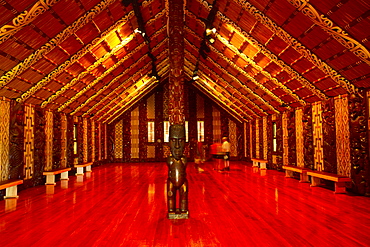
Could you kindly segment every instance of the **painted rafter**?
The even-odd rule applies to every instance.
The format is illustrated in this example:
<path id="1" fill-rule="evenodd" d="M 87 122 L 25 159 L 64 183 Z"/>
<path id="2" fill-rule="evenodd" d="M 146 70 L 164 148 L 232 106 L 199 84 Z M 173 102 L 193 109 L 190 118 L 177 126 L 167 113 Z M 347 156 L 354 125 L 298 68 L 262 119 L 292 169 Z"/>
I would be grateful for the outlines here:
<path id="1" fill-rule="evenodd" d="M 103 0 L 86 13 L 73 23 L 62 31 L 48 42 L 42 46 L 32 54 L 30 55 L 10 70 L 0 77 L 0 88 L 4 86 L 38 61 L 45 55 L 72 35 L 78 30 L 86 24 L 93 20 L 96 16 L 102 12 L 117 0 Z"/>
<path id="2" fill-rule="evenodd" d="M 262 98 L 257 94 L 256 94 L 245 85 L 244 84 L 240 82 L 240 80 L 230 75 L 233 79 L 234 80 L 239 83 L 240 87 L 244 88 L 247 91 L 251 94 L 253 95 L 264 104 L 268 106 L 269 104 Z M 261 109 L 258 105 L 253 102 L 247 97 L 243 95 L 241 95 L 241 98 L 245 99 L 248 102 L 261 112 L 264 114 L 266 114 L 263 109 Z M 229 84 L 229 83 L 224 80 L 224 79 L 220 77 L 219 80 L 220 80 L 225 84 Z M 188 56 L 192 56 L 194 55 L 187 51 L 184 53 Z M 201 65 L 209 70 L 208 66 L 203 63 L 201 63 Z M 213 60 L 210 60 L 216 67 L 217 65 Z M 192 44 L 188 41 L 186 40 L 185 42 L 192 46 Z M 227 72 L 221 68 L 222 69 L 224 73 L 229 73 Z M 190 71 L 189 77 L 193 76 L 192 75 Z M 231 87 L 235 88 L 235 87 L 230 84 L 230 86 Z M 274 109 L 271 109 L 276 112 L 278 112 Z"/>
<path id="3" fill-rule="evenodd" d="M 308 0 L 286 0 L 291 4 L 300 11 L 306 16 L 310 18 L 314 23 L 322 28 L 326 32 L 339 42 L 341 44 L 367 64 L 370 65 L 370 53 L 368 49 L 355 39 L 350 36 L 350 35 L 341 28 L 335 25 L 334 22 L 324 15 L 319 13 L 319 11 L 314 8 L 309 2 Z"/>
<path id="4" fill-rule="evenodd" d="M 271 75 L 270 73 L 266 71 L 260 66 L 245 54 L 240 52 L 238 48 L 229 43 L 227 39 L 218 34 L 216 34 L 217 39 L 223 44 L 244 60 L 251 66 L 258 71 L 264 76 L 269 79 L 269 80 L 274 82 L 274 84 L 278 85 L 280 88 L 282 90 L 289 95 L 294 99 L 299 102 L 302 106 L 306 105 L 306 103 L 304 100 L 300 99 L 298 95 L 297 95 Z"/>
<path id="5" fill-rule="evenodd" d="M 117 87 L 110 91 L 104 98 L 100 100 L 100 103 L 103 102 L 108 101 L 111 103 L 107 104 L 102 104 L 104 105 L 102 109 L 107 108 L 109 104 L 113 104 L 115 102 L 112 100 L 108 100 L 118 94 L 117 92 L 123 88 L 125 90 L 129 87 L 135 84 L 134 79 L 134 77 L 145 70 L 147 70 L 149 66 L 149 64 L 147 64 L 147 65 L 141 68 L 138 72 L 131 76 L 123 82 Z M 125 72 L 129 71 L 132 67 L 129 68 L 125 70 L 125 71 L 115 78 L 108 84 L 100 89 L 99 91 L 78 107 L 76 109 L 71 115 L 75 115 L 80 109 L 84 107 L 99 95 L 109 88 L 113 84 L 118 81 L 124 76 Z M 85 112 L 82 116 L 84 117 L 91 113 L 100 104 L 94 104 L 96 105 L 91 106 L 88 111 Z M 132 65 L 132 66 L 136 66 L 146 58 L 142 56 L 142 58 Z"/>
<path id="6" fill-rule="evenodd" d="M 214 93 L 206 88 L 203 88 L 203 85 L 197 84 L 193 85 L 200 91 L 206 95 L 221 108 L 223 109 L 229 114 L 241 123 L 246 121 L 245 117 L 244 119 L 238 114 L 231 110 L 233 109 L 222 104 L 221 105 L 221 101 L 217 98 L 217 96 L 213 94 Z M 246 117 L 248 121 L 253 119 L 252 117 L 247 115 Z"/>
<path id="7" fill-rule="evenodd" d="M 137 83 L 136 83 L 125 90 L 120 94 L 119 98 L 123 99 L 118 103 L 120 104 L 115 104 L 114 106 L 110 107 L 110 109 L 98 118 L 98 122 L 99 121 L 107 122 L 128 105 L 132 105 L 132 102 L 141 99 L 154 85 L 158 83 L 158 80 L 152 77 L 148 77 L 144 76 L 139 80 L 143 83 L 137 87 Z M 130 96 L 125 96 L 127 94 Z"/>
<path id="8" fill-rule="evenodd" d="M 135 84 L 134 78 L 141 74 L 146 70 L 147 70 L 150 65 L 149 62 L 147 65 L 143 67 L 133 75 L 127 79 L 123 82 L 122 82 L 120 86 L 116 88 L 101 100 L 101 102 L 108 101 L 110 102 L 106 104 L 94 114 L 97 116 L 101 115 L 98 120 L 102 119 L 104 116 L 108 114 L 116 108 L 119 107 L 118 111 L 122 108 L 120 104 L 120 100 L 125 100 L 126 96 L 122 96 L 127 93 L 131 88 L 135 87 L 136 82 Z M 117 95 L 115 100 L 109 100 L 109 98 L 115 96 L 113 95 Z M 118 91 L 122 89 L 123 87 L 123 91 L 122 93 L 118 93 Z M 82 116 L 86 116 L 90 112 L 90 110 Z M 96 108 L 97 104 L 96 105 L 92 107 L 92 109 Z M 144 80 L 143 76 L 140 80 Z M 146 80 L 152 80 L 152 78 L 150 78 Z M 134 66 L 130 66 L 130 68 L 132 67 L 136 67 Z M 108 111 L 104 113 L 104 110 Z M 136 88 L 133 92 L 135 93 Z M 164 60 L 162 63 L 165 62 Z M 119 102 L 116 101 L 118 100 Z"/>
<path id="9" fill-rule="evenodd" d="M 114 25 L 112 25 L 109 29 L 102 33 L 99 37 L 95 39 L 72 56 L 66 61 L 51 72 L 32 87 L 22 94 L 17 100 L 19 102 L 23 102 L 34 94 L 44 86 L 54 79 L 66 70 L 72 65 L 93 49 L 108 36 L 108 35 L 124 25 L 134 16 L 133 11 L 131 11 L 123 18 Z M 75 78 L 68 83 L 65 87 L 69 88 L 75 84 L 79 79 L 88 74 L 94 69 L 100 65 L 106 60 L 113 55 L 120 49 L 134 38 L 134 33 L 124 39 L 121 43 L 112 49 L 112 51 L 107 53 L 92 65 L 88 67 L 85 71 L 81 73 Z M 45 100 L 44 107 L 48 104 L 55 99 L 55 96 L 51 96 Z M 58 92 L 55 93 L 59 94 Z"/>
<path id="10" fill-rule="evenodd" d="M 48 10 L 55 4 L 61 0 L 40 0 L 34 4 L 29 10 L 26 10 L 21 13 L 12 20 L 12 25 L 6 24 L 0 27 L 0 44 L 4 43 L 7 40 L 23 28 L 31 23 L 40 15 L 41 15 Z"/>
<path id="11" fill-rule="evenodd" d="M 255 110 L 252 110 L 252 109 L 248 107 L 251 113 L 257 117 L 261 115 L 267 115 L 267 113 L 259 106 L 255 103 L 248 97 L 247 97 L 244 95 L 236 88 L 221 77 L 220 76 L 218 80 L 222 82 L 224 86 L 225 85 L 228 85 L 233 91 L 232 95 L 236 94 L 238 95 L 237 100 L 242 106 L 246 104 L 239 102 L 239 101 L 243 99 L 245 100 L 254 107 L 255 107 Z M 214 89 L 219 88 L 223 91 L 229 93 L 226 89 L 218 85 L 217 82 L 210 81 L 209 84 L 212 84 Z M 200 64 L 201 66 L 206 67 L 207 67 L 208 70 L 211 71 L 205 64 L 201 63 Z M 203 73 L 203 72 L 198 75 L 204 75 L 207 73 Z M 260 113 L 255 112 L 256 110 Z M 208 75 L 207 78 L 209 78 Z"/>
<path id="12" fill-rule="evenodd" d="M 238 26 L 231 20 L 220 12 L 217 13 L 217 14 L 221 21 L 230 25 L 233 27 L 233 31 L 237 33 L 245 39 L 248 43 L 256 48 L 264 55 L 273 61 L 279 66 L 286 72 L 288 73 L 291 78 L 291 80 L 296 79 L 316 96 L 323 100 L 327 100 L 328 98 L 324 93 L 319 90 L 310 82 L 282 60 L 280 59 L 263 45 L 260 43 L 253 37 Z M 289 81 L 285 82 L 288 83 Z"/>
<path id="13" fill-rule="evenodd" d="M 44 107 L 48 104 L 50 103 L 63 94 L 63 93 L 74 85 L 82 78 L 88 74 L 93 70 L 100 65 L 110 57 L 114 55 L 129 42 L 132 40 L 135 35 L 135 33 L 133 33 L 127 37 L 118 45 L 112 49 L 112 51 L 107 53 L 97 61 L 86 69 L 87 70 L 81 73 L 75 78 L 68 83 L 68 84 L 64 86 L 42 103 L 42 107 Z M 103 73 L 99 78 L 102 79 L 109 74 L 107 71 L 111 71 L 115 69 L 120 64 L 121 64 L 129 58 L 129 57 L 130 56 L 126 55 L 123 61 L 120 61 Z M 160 28 L 157 32 L 153 34 L 153 37 L 157 36 L 160 33 L 165 31 L 165 27 Z M 156 15 L 156 18 L 160 18 L 159 17 L 164 15 L 164 10 Z M 73 97 L 75 98 L 70 103 L 82 95 L 80 91 L 77 97 Z M 92 88 L 91 84 L 90 84 L 85 88 Z M 130 12 L 132 15 L 128 16 L 128 17 L 132 17 L 134 11 Z M 94 80 L 93 84 L 95 85 L 98 81 Z M 139 46 L 143 48 L 143 44 Z M 127 19 L 125 18 L 128 22 L 128 18 Z M 129 53 L 132 54 L 132 52 Z"/>
<path id="14" fill-rule="evenodd" d="M 123 114 L 129 107 L 135 104 L 142 98 L 149 93 L 158 85 L 156 80 L 155 80 L 151 82 L 150 83 L 140 94 L 126 102 L 124 104 L 121 109 L 116 110 L 116 111 L 105 120 L 102 122 L 110 124 Z"/>
<path id="15" fill-rule="evenodd" d="M 108 75 L 114 71 L 117 68 L 123 64 L 126 60 L 130 59 L 133 54 L 137 52 L 141 49 L 147 44 L 143 43 L 142 44 L 138 46 L 133 50 L 126 56 L 118 62 L 108 69 L 93 81 L 91 82 L 85 87 L 77 93 L 61 106 L 58 109 L 59 112 L 64 110 L 66 108 L 73 102 L 97 84 Z M 56 98 L 58 96 L 59 96 L 68 89 L 64 86 L 62 89 L 58 91 L 58 94 L 54 94 Z M 45 107 L 44 102 L 41 107 Z"/>
<path id="16" fill-rule="evenodd" d="M 102 94 L 104 91 L 108 89 L 125 74 L 131 70 L 132 68 L 137 67 L 139 63 L 147 57 L 145 57 L 143 56 L 142 58 L 138 60 L 128 68 L 126 68 L 124 72 L 119 75 L 107 84 L 104 86 L 93 95 L 84 102 L 79 106 L 75 108 L 75 110 L 70 114 L 73 115 L 80 111 L 80 109 L 81 109 L 86 106 L 93 100 L 98 96 Z M 125 85 L 123 84 L 121 84 L 121 85 L 110 92 L 106 97 L 110 97 L 115 91 L 116 90 Z M 153 51 L 157 49 L 167 40 L 163 40 L 163 41 L 153 48 Z M 87 112 L 83 114 L 83 117 L 90 113 L 95 107 L 96 105 L 92 107 L 87 111 Z"/>
<path id="17" fill-rule="evenodd" d="M 293 48 L 299 53 L 316 66 L 327 75 L 329 75 L 334 81 L 345 89 L 350 93 L 357 93 L 357 88 L 352 84 L 344 77 L 319 58 L 308 49 L 275 23 L 263 13 L 254 6 L 248 2 L 244 0 L 232 0 L 237 3 L 246 11 L 256 18 L 255 19 L 269 29 Z"/>
<path id="18" fill-rule="evenodd" d="M 207 76 L 204 75 L 206 74 L 202 72 L 200 73 L 199 73 L 201 80 L 202 81 L 204 85 L 208 85 L 209 89 L 210 90 L 214 91 L 218 91 L 217 88 L 221 91 L 232 96 L 236 95 L 238 96 L 233 98 L 235 104 L 236 101 L 239 105 L 243 105 L 245 106 L 246 105 L 239 100 L 243 99 L 247 101 L 257 109 L 261 112 L 261 114 L 267 115 L 263 110 L 258 107 L 255 103 L 250 101 L 250 99 L 241 94 L 238 90 L 231 85 L 230 84 L 230 88 L 234 91 L 232 93 L 225 89 L 225 88 L 221 87 L 216 83 L 215 83 Z M 259 117 L 259 115 L 253 111 L 253 110 L 248 107 L 245 107 L 248 109 L 240 109 L 240 107 L 236 106 L 240 110 L 239 114 L 243 115 L 245 111 L 247 111 L 252 115 L 256 117 Z M 193 73 L 192 72 L 189 67 L 186 67 L 185 70 L 189 76 Z M 224 84 L 228 83 L 221 78 L 219 80 L 223 82 Z M 184 61 L 188 64 L 192 63 L 191 62 L 187 60 Z M 193 83 L 196 85 L 197 84 L 199 79 Z M 206 65 L 200 64 L 204 67 Z M 232 100 L 228 99 L 230 103 Z M 223 93 L 221 97 L 224 97 Z M 223 104 L 222 100 L 220 100 Z M 205 77 L 207 78 L 202 78 Z"/>
<path id="19" fill-rule="evenodd" d="M 234 63 L 224 55 L 213 47 L 212 45 L 211 47 L 210 47 L 213 52 L 217 53 L 218 56 L 228 62 L 229 66 L 230 65 L 237 70 L 246 77 L 263 91 L 280 104 L 285 104 L 285 102 L 283 101 L 264 86 L 242 69 Z M 264 104 L 277 113 L 279 112 L 269 103 L 260 96 L 252 91 L 249 87 L 239 80 L 232 75 L 227 71 L 220 66 L 220 65 L 213 61 L 214 65 L 217 66 L 222 72 L 227 74 L 240 84 L 244 86 L 244 87 L 249 93 L 254 95 L 260 99 Z M 208 61 L 211 58 L 207 58 Z M 290 109 L 289 105 L 287 108 Z"/>
<path id="20" fill-rule="evenodd" d="M 97 121 L 98 121 L 103 118 L 107 113 L 118 107 L 119 108 L 121 107 L 120 102 L 125 99 L 125 96 L 123 96 L 128 90 L 136 85 L 136 81 L 134 81 L 134 78 L 138 76 L 141 73 L 149 68 L 150 64 L 147 64 L 147 65 L 143 67 L 139 70 L 133 75 L 129 78 L 122 82 L 120 86 L 114 89 L 109 95 L 109 97 L 114 97 L 114 99 L 112 100 L 108 100 L 108 95 L 101 100 L 100 102 L 104 102 L 108 101 L 108 103 L 104 104 L 105 105 L 93 114 L 96 115 L 92 118 Z M 141 79 L 137 81 L 143 80 L 143 78 L 142 77 Z M 119 94 L 118 91 L 123 91 Z"/>
<path id="21" fill-rule="evenodd" d="M 231 77 L 237 82 L 238 82 L 240 86 L 246 90 L 249 94 L 253 95 L 264 104 L 275 112 L 279 112 L 267 102 L 260 96 L 254 92 L 246 85 L 232 75 L 227 71 L 225 70 L 215 62 L 212 60 L 210 60 L 212 63 L 226 74 L 227 74 Z M 254 81 L 256 80 L 249 75 L 243 70 L 228 59 L 224 56 L 222 54 L 222 58 L 227 59 L 228 63 L 231 63 L 231 65 L 248 78 L 252 78 Z M 283 102 L 268 90 L 266 88 L 265 90 L 266 94 L 270 95 L 273 98 L 277 98 L 279 103 L 283 104 L 285 102 Z M 192 48 L 196 50 L 197 48 L 192 44 L 189 41 L 185 40 L 185 41 L 188 45 L 194 47 Z M 264 111 L 262 109 L 253 103 L 248 99 L 248 101 L 262 111 Z M 191 30 L 187 28 L 186 27 L 187 30 L 197 37 L 195 33 Z M 254 83 L 258 86 L 260 86 L 259 82 Z M 214 51 L 217 50 L 211 46 Z M 262 85 L 262 91 L 264 87 Z M 216 53 L 220 54 L 218 51 Z M 203 67 L 209 67 L 207 66 L 203 65 L 205 66 Z M 191 53 L 186 53 L 189 54 Z"/>
<path id="22" fill-rule="evenodd" d="M 236 116 L 243 116 L 251 120 L 251 116 L 249 116 L 238 106 L 228 98 L 221 93 L 222 91 L 223 93 L 224 89 L 216 84 L 210 85 L 207 83 L 211 80 L 209 78 L 201 72 L 201 78 L 196 81 L 198 82 L 194 85 L 201 87 L 203 89 L 200 91 L 204 91 L 211 95 L 216 99 L 221 99 L 217 102 L 224 106 L 223 109 L 228 109 L 228 112 L 232 111 L 231 115 Z M 235 117 L 238 119 L 241 117 Z"/>

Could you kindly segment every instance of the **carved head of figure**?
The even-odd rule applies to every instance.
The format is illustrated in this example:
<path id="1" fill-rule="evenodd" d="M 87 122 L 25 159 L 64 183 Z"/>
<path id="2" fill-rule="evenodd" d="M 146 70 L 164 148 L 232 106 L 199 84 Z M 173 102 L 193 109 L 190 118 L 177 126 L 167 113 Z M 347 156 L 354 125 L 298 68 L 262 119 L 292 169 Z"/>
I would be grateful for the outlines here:
<path id="1" fill-rule="evenodd" d="M 174 124 L 176 125 L 171 125 L 169 131 L 169 144 L 172 155 L 176 160 L 178 160 L 183 156 L 183 152 L 185 147 L 185 127 L 184 125 Z"/>

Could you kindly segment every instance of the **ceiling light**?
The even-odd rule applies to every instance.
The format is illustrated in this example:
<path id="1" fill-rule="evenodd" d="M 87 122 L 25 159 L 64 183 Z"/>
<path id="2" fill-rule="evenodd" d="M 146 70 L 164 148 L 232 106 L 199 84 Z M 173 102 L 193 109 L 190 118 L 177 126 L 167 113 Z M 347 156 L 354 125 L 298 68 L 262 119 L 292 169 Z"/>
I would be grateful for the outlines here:
<path id="1" fill-rule="evenodd" d="M 133 31 L 136 33 L 140 33 L 141 35 L 142 31 L 138 28 L 137 28 Z"/>
<path id="2" fill-rule="evenodd" d="M 215 41 L 215 39 L 213 38 L 209 38 L 209 41 L 212 45 Z"/>
<path id="3" fill-rule="evenodd" d="M 195 76 L 194 75 L 192 79 L 195 80 L 199 79 L 199 77 L 200 76 L 196 75 Z"/>
<path id="4" fill-rule="evenodd" d="M 215 34 L 216 32 L 216 28 L 212 27 L 214 28 L 207 28 L 206 31 L 206 35 L 208 36 L 212 34 Z"/>

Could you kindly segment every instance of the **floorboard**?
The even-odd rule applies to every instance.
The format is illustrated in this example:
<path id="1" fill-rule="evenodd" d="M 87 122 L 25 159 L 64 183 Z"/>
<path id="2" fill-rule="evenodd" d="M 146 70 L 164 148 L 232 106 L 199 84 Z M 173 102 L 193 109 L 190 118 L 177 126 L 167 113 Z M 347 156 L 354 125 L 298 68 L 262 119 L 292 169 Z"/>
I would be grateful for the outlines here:
<path id="1" fill-rule="evenodd" d="M 80 177 L 70 176 L 68 181 L 57 181 L 56 186 L 39 186 L 19 192 L 19 199 L 0 201 L 0 246 L 175 246 L 342 246 L 370 246 L 370 198 L 348 194 L 334 194 L 331 189 L 318 187 L 311 188 L 308 183 L 299 183 L 297 179 L 286 178 L 284 173 L 273 170 L 261 171 L 252 167 L 252 163 L 242 162 L 231 162 L 231 171 L 223 172 L 216 171 L 213 162 L 207 162 L 201 166 L 204 172 L 199 172 L 190 162 L 187 172 L 189 184 L 189 204 L 190 218 L 186 220 L 167 220 L 166 188 L 167 170 L 165 163 L 131 163 L 109 164 L 93 168 L 93 172 Z"/>

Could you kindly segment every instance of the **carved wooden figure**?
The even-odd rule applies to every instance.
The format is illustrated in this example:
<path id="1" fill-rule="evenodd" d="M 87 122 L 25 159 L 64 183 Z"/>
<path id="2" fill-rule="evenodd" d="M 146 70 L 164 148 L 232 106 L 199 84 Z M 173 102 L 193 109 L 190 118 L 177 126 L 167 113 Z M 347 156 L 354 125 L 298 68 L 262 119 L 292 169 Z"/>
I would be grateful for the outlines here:
<path id="1" fill-rule="evenodd" d="M 168 215 L 169 219 L 188 219 L 188 182 L 186 176 L 187 158 L 183 155 L 185 144 L 185 129 L 184 125 L 175 124 L 170 126 L 169 135 L 169 143 L 172 156 L 168 156 L 167 161 L 168 170 L 167 189 Z M 176 207 L 177 192 L 178 194 L 179 208 Z"/>

